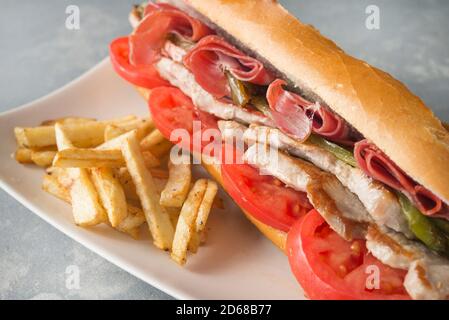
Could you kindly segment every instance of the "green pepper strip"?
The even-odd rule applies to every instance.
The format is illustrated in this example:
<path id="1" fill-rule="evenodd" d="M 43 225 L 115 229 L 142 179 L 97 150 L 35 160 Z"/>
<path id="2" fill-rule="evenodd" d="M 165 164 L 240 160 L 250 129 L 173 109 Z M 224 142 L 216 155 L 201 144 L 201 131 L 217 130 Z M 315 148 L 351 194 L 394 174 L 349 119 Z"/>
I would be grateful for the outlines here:
<path id="1" fill-rule="evenodd" d="M 254 95 L 256 96 L 252 96 L 250 100 L 251 104 L 258 110 L 268 117 L 271 117 L 270 108 L 267 101 L 265 97 L 260 95 Z"/>
<path id="2" fill-rule="evenodd" d="M 227 77 L 231 92 L 232 99 L 235 104 L 241 107 L 244 107 L 250 101 L 250 97 L 247 91 L 243 82 L 233 76 L 229 71 L 225 71 L 225 73 Z"/>
<path id="3" fill-rule="evenodd" d="M 433 250 L 438 252 L 446 256 L 449 256 L 449 240 L 442 230 L 441 230 L 433 223 L 431 219 L 422 214 L 416 207 L 414 207 L 407 197 L 400 193 L 398 193 L 399 199 L 400 204 L 407 220 L 412 233 L 428 247 Z"/>
<path id="4" fill-rule="evenodd" d="M 183 37 L 173 33 L 171 33 L 167 35 L 167 39 L 177 46 L 182 48 L 187 51 L 191 50 L 195 45 L 195 42 L 189 40 Z"/>
<path id="5" fill-rule="evenodd" d="M 436 226 L 446 234 L 449 235 L 449 221 L 444 219 L 438 218 L 433 218 L 432 221 Z"/>
<path id="6" fill-rule="evenodd" d="M 352 152 L 338 145 L 328 141 L 316 135 L 312 134 L 309 138 L 308 141 L 315 145 L 319 146 L 330 152 L 339 159 L 348 164 L 354 167 L 358 166 Z"/>

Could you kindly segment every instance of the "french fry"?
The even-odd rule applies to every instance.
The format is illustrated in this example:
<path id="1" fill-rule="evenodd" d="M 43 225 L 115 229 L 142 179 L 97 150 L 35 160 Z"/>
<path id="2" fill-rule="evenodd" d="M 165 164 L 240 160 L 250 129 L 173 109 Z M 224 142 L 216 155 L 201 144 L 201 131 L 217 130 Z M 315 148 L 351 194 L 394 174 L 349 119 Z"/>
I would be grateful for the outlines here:
<path id="1" fill-rule="evenodd" d="M 147 127 L 149 126 L 154 128 L 154 124 L 152 120 L 148 118 L 136 118 L 136 119 L 121 123 L 117 124 L 118 127 L 127 131 L 127 132 L 133 130 L 138 129 L 144 125 Z M 151 130 L 147 133 L 147 134 L 151 132 Z"/>
<path id="2" fill-rule="evenodd" d="M 160 204 L 166 207 L 182 207 L 185 200 L 189 191 L 191 180 L 191 173 L 190 156 L 179 164 L 173 164 L 170 160 L 168 164 L 169 172 L 169 178 L 164 190 L 161 193 Z"/>
<path id="3" fill-rule="evenodd" d="M 92 148 L 104 143 L 104 132 L 107 125 L 101 122 L 84 122 L 82 123 L 73 123 L 63 124 L 64 131 L 68 138 L 72 142 L 75 147 L 84 148 Z"/>
<path id="4" fill-rule="evenodd" d="M 126 116 L 119 118 L 107 120 L 103 120 L 99 121 L 101 123 L 107 125 L 118 125 L 130 122 L 135 120 L 138 118 L 134 115 L 129 115 L 127 116 Z"/>
<path id="5" fill-rule="evenodd" d="M 46 171 L 48 175 L 55 177 L 61 186 L 69 190 L 70 189 L 72 185 L 74 180 L 70 174 L 67 169 L 53 167 L 49 167 Z"/>
<path id="6" fill-rule="evenodd" d="M 104 140 L 107 141 L 111 140 L 120 136 L 127 132 L 128 131 L 115 125 L 107 125 L 105 129 L 104 136 Z"/>
<path id="7" fill-rule="evenodd" d="M 141 209 L 134 206 L 128 204 L 128 214 L 125 219 L 124 218 L 116 229 L 122 232 L 127 233 L 137 240 L 139 234 L 140 226 L 144 224 L 146 221 L 145 215 Z"/>
<path id="8" fill-rule="evenodd" d="M 166 140 L 165 140 L 160 143 L 153 146 L 149 149 L 146 151 L 149 151 L 155 156 L 158 158 L 162 158 L 169 153 L 169 152 L 173 146 L 173 145 L 170 141 Z"/>
<path id="9" fill-rule="evenodd" d="M 15 158 L 17 162 L 24 164 L 28 164 L 33 163 L 32 156 L 32 150 L 27 148 L 21 147 L 20 147 L 16 150 L 15 154 Z"/>
<path id="10" fill-rule="evenodd" d="M 182 207 L 180 215 L 177 224 L 172 246 L 171 258 L 182 266 L 186 263 L 187 251 L 192 235 L 195 231 L 195 223 L 198 215 L 198 211 L 207 188 L 208 182 L 204 179 L 199 179 L 194 185 Z"/>
<path id="11" fill-rule="evenodd" d="M 63 124 L 67 137 L 75 146 L 85 148 L 98 146 L 100 144 L 104 142 L 104 136 L 105 124 L 91 121 L 89 122 L 69 123 Z M 40 148 L 56 145 L 55 126 L 39 126 L 41 127 L 27 128 L 17 127 L 14 129 L 17 142 L 20 147 L 33 148 Z"/>
<path id="12" fill-rule="evenodd" d="M 116 170 L 116 174 L 119 181 L 122 186 L 125 193 L 126 198 L 131 201 L 140 201 L 136 191 L 136 188 L 127 168 L 125 167 L 126 168 L 121 168 Z"/>
<path id="13" fill-rule="evenodd" d="M 215 182 L 208 180 L 207 187 L 203 198 L 200 206 L 198 210 L 198 214 L 195 222 L 194 229 L 191 239 L 189 243 L 189 252 L 196 253 L 205 233 L 205 227 L 212 207 L 218 190 L 218 186 Z"/>
<path id="14" fill-rule="evenodd" d="M 86 149 L 70 148 L 59 151 L 53 161 L 53 166 L 64 168 L 96 168 L 100 167 L 115 168 L 119 168 L 125 166 L 125 162 L 121 153 L 119 150 L 108 150 Z"/>
<path id="15" fill-rule="evenodd" d="M 83 169 L 68 169 L 71 170 L 75 170 L 79 177 L 75 177 L 73 184 L 70 190 L 73 216 L 74 220 L 77 225 L 82 227 L 93 226 L 107 221 L 107 216 L 100 202 L 98 194 L 87 170 Z"/>
<path id="16" fill-rule="evenodd" d="M 165 141 L 167 141 L 160 131 L 156 129 L 149 134 L 141 140 L 140 145 L 143 151 L 144 150 L 151 150 L 151 148 Z"/>
<path id="17" fill-rule="evenodd" d="M 154 244 L 159 248 L 165 250 L 171 249 L 173 239 L 174 231 L 168 214 L 164 207 L 160 206 L 157 190 L 150 172 L 146 169 L 143 157 L 140 151 L 140 147 L 135 134 L 127 139 L 122 146 L 122 150 L 127 166 L 129 172 L 132 178 L 144 212 L 151 233 L 153 237 Z"/>
<path id="18" fill-rule="evenodd" d="M 92 122 L 97 120 L 91 118 L 77 117 L 64 117 L 62 118 L 55 119 L 51 120 L 46 120 L 41 123 L 41 126 L 52 126 L 56 124 L 57 123 L 66 124 L 75 123 L 79 123 Z"/>
<path id="19" fill-rule="evenodd" d="M 95 149 L 100 150 L 117 150 L 121 151 L 121 147 L 124 141 L 130 137 L 135 135 L 138 132 L 135 130 L 133 130 L 108 141 L 107 141 L 100 145 Z"/>
<path id="20" fill-rule="evenodd" d="M 68 189 L 63 187 L 58 181 L 57 177 L 48 174 L 44 176 L 42 184 L 42 189 L 52 195 L 68 203 L 72 202 L 71 201 L 70 197 L 70 193 Z"/>
<path id="21" fill-rule="evenodd" d="M 39 166 L 46 168 L 51 166 L 55 157 L 57 152 L 55 151 L 32 151 L 31 158 L 34 163 Z"/>
<path id="22" fill-rule="evenodd" d="M 144 119 L 142 124 L 137 128 L 137 139 L 140 141 L 145 137 L 151 133 L 151 132 L 155 127 L 154 123 L 152 119 Z"/>
<path id="23" fill-rule="evenodd" d="M 74 146 L 72 142 L 65 131 L 64 127 L 60 124 L 56 124 L 54 127 L 55 141 L 58 151 L 61 151 L 67 149 L 74 148 Z"/>
<path id="24" fill-rule="evenodd" d="M 159 167 L 161 164 L 160 160 L 149 151 L 143 151 L 142 154 L 145 164 L 148 169 L 151 168 Z"/>
<path id="25" fill-rule="evenodd" d="M 174 228 L 175 230 L 177 225 L 177 224 L 180 214 L 180 212 L 181 208 L 179 208 L 167 207 L 166 209 L 169 214 L 171 222 Z"/>
<path id="26" fill-rule="evenodd" d="M 169 174 L 167 170 L 156 168 L 150 168 L 149 170 L 151 174 L 154 178 L 164 179 L 168 179 L 169 178 Z"/>
<path id="27" fill-rule="evenodd" d="M 54 128 L 53 126 L 40 126 L 42 127 L 28 128 L 16 127 L 14 130 L 16 139 L 19 147 L 32 148 L 46 147 L 47 146 L 55 145 L 55 141 Z"/>
<path id="28" fill-rule="evenodd" d="M 70 195 L 72 206 L 73 217 L 76 224 L 80 226 L 92 226 L 107 221 L 107 216 L 105 211 L 100 202 L 99 197 L 91 180 L 88 170 L 80 168 L 72 168 L 65 170 L 73 181 L 70 188 Z M 62 151 L 74 147 L 64 130 L 66 126 L 57 123 L 55 126 L 55 134 L 58 150 Z"/>
<path id="29" fill-rule="evenodd" d="M 118 227 L 122 221 L 128 216 L 127 208 L 127 204 L 124 191 L 118 179 L 115 178 L 112 169 L 103 167 L 92 169 L 92 180 L 96 188 L 102 204 L 106 211 L 110 223 L 113 228 Z"/>

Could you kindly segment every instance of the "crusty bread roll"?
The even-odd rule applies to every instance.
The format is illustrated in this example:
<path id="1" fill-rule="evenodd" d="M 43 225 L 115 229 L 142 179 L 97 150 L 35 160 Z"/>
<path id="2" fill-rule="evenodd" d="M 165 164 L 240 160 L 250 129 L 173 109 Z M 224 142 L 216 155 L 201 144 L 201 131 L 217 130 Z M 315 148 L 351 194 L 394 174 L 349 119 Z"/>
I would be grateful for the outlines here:
<path id="1" fill-rule="evenodd" d="M 248 219 L 269 239 L 280 249 L 285 252 L 287 233 L 273 228 L 257 220 L 244 210 L 242 209 Z M 205 163 L 212 163 L 212 161 L 202 161 L 202 165 L 217 182 L 223 185 L 220 167 L 215 165 L 210 164 Z M 150 94 L 150 90 L 144 88 L 136 87 L 137 90 L 147 102 Z"/>
<path id="2" fill-rule="evenodd" d="M 348 55 L 333 42 L 323 36 L 311 26 L 302 23 L 274 0 L 163 0 L 180 7 L 233 38 L 235 44 L 245 51 L 254 55 L 269 66 L 273 67 L 286 79 L 310 98 L 316 99 L 332 109 L 389 156 L 394 162 L 416 181 L 430 190 L 449 204 L 449 134 L 423 101 L 408 90 L 403 84 L 384 72 Z"/>

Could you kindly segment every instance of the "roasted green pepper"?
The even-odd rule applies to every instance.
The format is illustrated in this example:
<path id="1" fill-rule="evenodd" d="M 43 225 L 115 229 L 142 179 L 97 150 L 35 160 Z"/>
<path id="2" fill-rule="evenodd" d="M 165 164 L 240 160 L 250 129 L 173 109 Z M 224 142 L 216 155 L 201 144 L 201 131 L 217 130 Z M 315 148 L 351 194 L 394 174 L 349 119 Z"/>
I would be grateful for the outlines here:
<path id="1" fill-rule="evenodd" d="M 354 167 L 358 166 L 352 152 L 334 143 L 328 141 L 323 138 L 313 134 L 309 137 L 308 141 L 313 144 L 321 147 L 330 152 L 339 159 L 344 162 Z"/>
<path id="2" fill-rule="evenodd" d="M 437 227 L 448 235 L 449 235 L 449 221 L 444 219 L 438 218 L 433 218 L 432 221 Z"/>
<path id="3" fill-rule="evenodd" d="M 231 92 L 232 99 L 234 103 L 235 104 L 241 107 L 243 107 L 247 105 L 250 100 L 250 95 L 249 95 L 245 86 L 243 82 L 232 75 L 230 71 L 225 71 L 225 73 L 227 77 Z"/>
<path id="4" fill-rule="evenodd" d="M 187 39 L 187 38 L 181 36 L 173 33 L 171 33 L 167 35 L 167 40 L 171 41 L 172 43 L 181 48 L 182 48 L 187 51 L 191 50 L 195 45 L 196 43 Z"/>
<path id="5" fill-rule="evenodd" d="M 400 193 L 398 193 L 399 201 L 412 233 L 429 248 L 446 256 L 449 256 L 449 238 L 445 235 L 443 231 L 436 226 L 431 219 L 422 214 L 409 200 L 407 197 Z"/>
<path id="6" fill-rule="evenodd" d="M 260 95 L 256 95 L 251 97 L 250 100 L 251 103 L 254 107 L 265 115 L 269 117 L 270 117 L 270 108 L 268 102 L 265 97 Z"/>

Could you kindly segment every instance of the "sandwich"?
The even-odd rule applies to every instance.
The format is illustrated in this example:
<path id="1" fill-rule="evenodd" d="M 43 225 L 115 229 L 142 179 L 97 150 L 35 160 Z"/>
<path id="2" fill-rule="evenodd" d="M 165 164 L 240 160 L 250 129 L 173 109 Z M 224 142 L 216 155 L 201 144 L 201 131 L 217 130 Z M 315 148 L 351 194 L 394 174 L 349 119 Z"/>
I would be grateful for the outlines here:
<path id="1" fill-rule="evenodd" d="M 213 159 L 221 161 L 203 161 L 206 168 L 224 188 L 256 227 L 287 255 L 292 271 L 307 296 L 312 299 L 446 299 L 449 295 L 449 134 L 445 126 L 422 101 L 391 75 L 348 55 L 332 41 L 324 37 L 312 26 L 303 24 L 274 0 L 165 0 L 134 7 L 129 18 L 135 30 L 128 36 L 116 39 L 110 45 L 111 61 L 117 73 L 137 88 L 148 103 L 154 122 L 163 135 L 204 160 Z M 190 139 L 180 139 L 179 129 L 188 133 Z M 232 154 L 232 161 L 223 161 L 223 154 Z"/>

